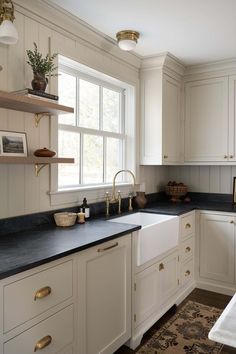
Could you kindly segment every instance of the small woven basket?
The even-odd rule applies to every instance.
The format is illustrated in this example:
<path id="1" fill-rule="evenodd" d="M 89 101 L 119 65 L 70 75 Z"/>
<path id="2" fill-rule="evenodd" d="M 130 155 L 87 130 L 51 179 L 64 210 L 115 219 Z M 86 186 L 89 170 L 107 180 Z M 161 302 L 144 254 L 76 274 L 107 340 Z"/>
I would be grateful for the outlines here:
<path id="1" fill-rule="evenodd" d="M 73 226 L 75 224 L 77 217 L 77 213 L 65 212 L 59 212 L 61 213 L 56 213 L 54 214 L 54 218 L 56 225 L 62 227 L 66 227 Z"/>
<path id="2" fill-rule="evenodd" d="M 173 198 L 177 200 L 179 200 L 180 197 L 186 195 L 188 190 L 187 187 L 188 186 L 182 185 L 180 186 L 166 186 L 166 194 L 171 196 Z"/>

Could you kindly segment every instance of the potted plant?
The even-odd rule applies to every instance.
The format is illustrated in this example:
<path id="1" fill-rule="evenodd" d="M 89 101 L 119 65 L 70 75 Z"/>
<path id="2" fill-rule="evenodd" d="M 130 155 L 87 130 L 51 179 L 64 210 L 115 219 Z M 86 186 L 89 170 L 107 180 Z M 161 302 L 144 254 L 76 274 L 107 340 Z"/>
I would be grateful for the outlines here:
<path id="1" fill-rule="evenodd" d="M 40 91 L 45 91 L 48 81 L 48 80 L 47 76 L 52 75 L 50 76 L 55 76 L 58 74 L 53 73 L 57 68 L 54 64 L 53 60 L 54 60 L 57 55 L 56 52 L 52 55 L 47 54 L 45 58 L 44 59 L 42 55 L 38 50 L 37 44 L 34 41 L 34 50 L 26 50 L 28 58 L 28 59 L 27 63 L 31 66 L 34 76 L 34 78 L 31 83 L 32 85 L 33 90 Z"/>

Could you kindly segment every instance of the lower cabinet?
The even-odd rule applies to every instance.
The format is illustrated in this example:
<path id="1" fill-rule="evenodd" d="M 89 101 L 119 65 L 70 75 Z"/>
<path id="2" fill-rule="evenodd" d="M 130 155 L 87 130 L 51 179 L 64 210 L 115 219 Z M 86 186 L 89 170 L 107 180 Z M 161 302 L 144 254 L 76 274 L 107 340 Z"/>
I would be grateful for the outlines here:
<path id="1" fill-rule="evenodd" d="M 149 317 L 154 315 L 160 311 L 162 305 L 164 305 L 168 300 L 178 289 L 179 284 L 178 273 L 178 252 L 174 252 L 174 253 L 168 256 L 159 262 L 147 268 L 141 272 L 135 275 L 134 296 L 134 326 L 137 327 L 138 326 Z"/>
<path id="2" fill-rule="evenodd" d="M 202 213 L 200 216 L 200 260 L 199 264 L 200 270 L 200 277 L 212 280 L 233 283 L 235 278 L 234 273 L 235 241 L 235 217 L 228 214 L 214 214 Z"/>
<path id="3" fill-rule="evenodd" d="M 107 353 L 111 354 L 127 341 L 131 335 L 131 236 L 127 235 L 91 248 L 79 254 L 78 261 L 78 342 L 80 354 L 103 354 Z"/>

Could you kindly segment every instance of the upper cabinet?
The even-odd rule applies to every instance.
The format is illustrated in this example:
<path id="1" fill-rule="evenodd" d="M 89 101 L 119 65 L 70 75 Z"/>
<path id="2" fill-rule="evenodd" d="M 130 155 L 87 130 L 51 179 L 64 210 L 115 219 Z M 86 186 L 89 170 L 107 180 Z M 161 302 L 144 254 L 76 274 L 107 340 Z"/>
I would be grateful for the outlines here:
<path id="1" fill-rule="evenodd" d="M 141 165 L 147 165 L 178 164 L 181 159 L 181 143 L 182 139 L 181 128 L 181 74 L 183 69 L 182 65 L 170 56 L 167 55 L 159 58 L 159 62 L 155 62 L 151 59 L 147 59 L 143 61 L 143 66 L 141 70 Z"/>
<path id="2" fill-rule="evenodd" d="M 225 161 L 233 155 L 233 153 L 229 151 L 229 141 L 228 96 L 228 77 L 221 77 L 219 78 L 205 79 L 186 83 L 185 88 L 185 143 L 184 156 L 185 162 L 206 162 Z"/>

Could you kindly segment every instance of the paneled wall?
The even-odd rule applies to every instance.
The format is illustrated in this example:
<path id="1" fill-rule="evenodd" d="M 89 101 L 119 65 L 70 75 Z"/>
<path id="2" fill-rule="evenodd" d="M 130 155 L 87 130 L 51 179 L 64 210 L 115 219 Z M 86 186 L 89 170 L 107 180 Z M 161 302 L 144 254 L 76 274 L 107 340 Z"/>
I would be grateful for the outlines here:
<path id="1" fill-rule="evenodd" d="M 183 182 L 189 186 L 189 190 L 194 192 L 215 193 L 222 193 L 231 194 L 233 186 L 233 177 L 236 176 L 236 166 L 176 166 L 168 167 L 168 173 L 167 171 L 168 180 L 175 180 L 178 182 Z"/>
<path id="2" fill-rule="evenodd" d="M 139 59 L 129 54 L 124 54 L 119 51 L 114 44 L 97 35 L 94 31 L 82 27 L 81 23 L 77 23 L 75 18 L 69 16 L 48 5 L 47 1 L 16 0 L 15 24 L 19 34 L 19 40 L 16 45 L 8 46 L 0 44 L 0 64 L 4 67 L 0 74 L 0 90 L 11 91 L 29 87 L 32 76 L 31 69 L 26 63 L 26 49 L 33 48 L 33 41 L 37 42 L 40 51 L 44 54 L 49 51 L 49 42 L 51 43 L 52 51 L 56 50 L 60 53 L 121 80 L 126 81 L 136 87 L 137 93 L 139 92 Z M 39 177 L 34 176 L 34 165 L 0 165 L 0 218 L 32 213 L 52 209 L 48 193 L 50 188 L 50 169 L 47 167 L 43 169 Z M 35 126 L 32 114 L 0 109 L 0 130 L 24 131 L 27 133 L 29 152 L 30 154 L 39 147 L 54 147 L 55 143 L 51 141 L 51 136 L 56 134 L 49 129 L 55 129 L 55 125 L 51 125 L 49 118 L 43 118 L 38 129 Z M 156 192 L 157 186 L 156 180 L 157 168 L 142 167 L 140 182 L 146 182 L 146 188 L 148 192 Z M 138 105 L 139 97 L 137 97 L 136 115 L 137 119 L 137 138 L 139 135 L 139 109 Z M 53 207 L 60 208 L 68 205 L 61 204 Z M 55 81 L 50 90 L 56 86 Z M 136 174 L 139 178 L 139 168 Z M 139 152 L 137 148 L 137 157 Z"/>

